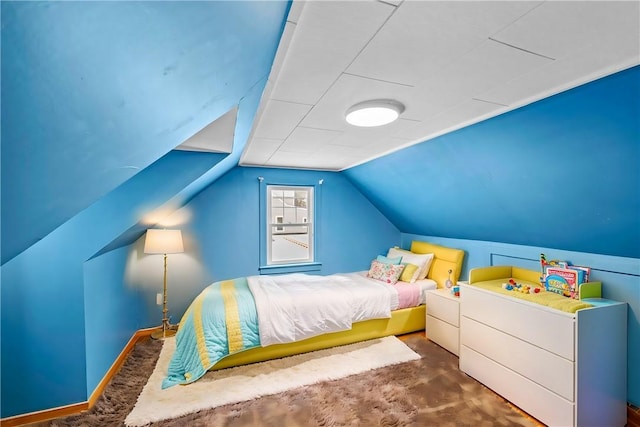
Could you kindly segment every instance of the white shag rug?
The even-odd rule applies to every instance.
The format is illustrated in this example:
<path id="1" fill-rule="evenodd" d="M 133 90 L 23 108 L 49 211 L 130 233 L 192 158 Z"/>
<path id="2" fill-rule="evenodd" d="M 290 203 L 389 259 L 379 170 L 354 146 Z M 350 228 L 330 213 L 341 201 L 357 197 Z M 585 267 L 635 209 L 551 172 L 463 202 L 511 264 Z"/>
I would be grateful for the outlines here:
<path id="1" fill-rule="evenodd" d="M 210 372 L 197 381 L 185 386 L 174 386 L 162 391 L 161 383 L 166 374 L 170 359 L 175 349 L 175 338 L 165 339 L 156 367 L 142 391 L 132 411 L 125 420 L 126 427 L 143 426 L 149 423 L 177 417 L 202 410 L 253 399 L 324 381 L 342 378 L 370 370 L 405 362 L 420 359 L 419 355 L 393 336 L 342 346 L 260 363 Z"/>

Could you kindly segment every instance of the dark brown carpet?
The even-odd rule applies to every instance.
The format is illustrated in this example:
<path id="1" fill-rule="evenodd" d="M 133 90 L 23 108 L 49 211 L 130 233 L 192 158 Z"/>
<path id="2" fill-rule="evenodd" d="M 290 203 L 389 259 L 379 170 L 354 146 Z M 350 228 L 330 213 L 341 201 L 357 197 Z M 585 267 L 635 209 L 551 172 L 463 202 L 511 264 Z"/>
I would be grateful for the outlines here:
<path id="1" fill-rule="evenodd" d="M 458 358 L 423 337 L 417 335 L 407 339 L 405 343 L 420 355 L 423 359 L 372 371 L 342 379 L 309 386 L 247 402 L 229 405 L 153 424 L 153 426 L 271 426 L 275 427 L 318 426 L 537 426 L 536 422 L 518 411 L 501 398 L 479 383 L 458 370 Z M 44 426 L 122 426 L 125 418 L 134 406 L 137 397 L 154 367 L 162 344 L 156 341 L 145 341 L 137 344 L 121 370 L 107 387 L 95 406 L 85 413 L 38 424 Z"/>

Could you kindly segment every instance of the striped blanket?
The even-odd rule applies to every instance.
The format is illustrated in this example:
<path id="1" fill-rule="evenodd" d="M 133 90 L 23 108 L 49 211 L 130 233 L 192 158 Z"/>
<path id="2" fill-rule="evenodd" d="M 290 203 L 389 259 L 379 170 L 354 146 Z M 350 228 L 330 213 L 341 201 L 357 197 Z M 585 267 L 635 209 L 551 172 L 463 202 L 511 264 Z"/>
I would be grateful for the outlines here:
<path id="1" fill-rule="evenodd" d="M 215 282 L 206 288 L 199 294 L 186 311 L 180 323 L 180 327 L 176 337 L 176 350 L 169 365 L 167 377 L 163 380 L 162 389 L 178 384 L 187 384 L 198 380 L 216 363 L 224 357 L 249 348 L 260 346 L 257 315 L 254 299 L 245 278 Z M 221 309 L 210 309 L 217 306 Z"/>

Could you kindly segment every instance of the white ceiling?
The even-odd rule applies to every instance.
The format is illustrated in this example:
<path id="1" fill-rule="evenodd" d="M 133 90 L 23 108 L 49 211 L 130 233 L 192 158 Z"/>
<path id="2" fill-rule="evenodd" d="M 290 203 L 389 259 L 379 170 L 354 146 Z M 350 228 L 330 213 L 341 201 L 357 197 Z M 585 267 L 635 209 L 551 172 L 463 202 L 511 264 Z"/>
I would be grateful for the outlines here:
<path id="1" fill-rule="evenodd" d="M 304 1 L 294 0 L 251 134 L 240 160 L 241 165 L 329 170 L 343 170 L 410 145 L 424 141 L 640 63 L 640 1 L 634 1 L 400 1 Z M 344 114 L 351 105 L 370 99 L 396 99 L 407 107 L 397 122 L 377 128 L 358 128 L 345 123 Z"/>

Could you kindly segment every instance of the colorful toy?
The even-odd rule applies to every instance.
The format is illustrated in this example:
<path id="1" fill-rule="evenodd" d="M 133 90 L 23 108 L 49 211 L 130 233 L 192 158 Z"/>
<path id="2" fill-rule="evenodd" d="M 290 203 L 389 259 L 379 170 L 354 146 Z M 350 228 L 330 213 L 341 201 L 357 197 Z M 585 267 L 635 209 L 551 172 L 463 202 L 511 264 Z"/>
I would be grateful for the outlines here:
<path id="1" fill-rule="evenodd" d="M 502 288 L 506 290 L 511 291 L 519 292 L 529 294 L 536 294 L 541 292 L 542 288 L 525 284 L 521 284 L 517 283 L 514 279 L 509 279 L 508 283 L 502 283 Z"/>
<path id="2" fill-rule="evenodd" d="M 510 279 L 507 283 L 503 283 L 502 285 L 503 289 L 509 290 L 509 291 L 513 290 L 516 284 L 516 282 L 512 279 Z"/>

